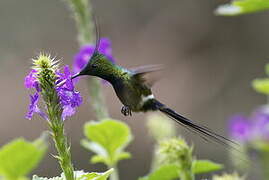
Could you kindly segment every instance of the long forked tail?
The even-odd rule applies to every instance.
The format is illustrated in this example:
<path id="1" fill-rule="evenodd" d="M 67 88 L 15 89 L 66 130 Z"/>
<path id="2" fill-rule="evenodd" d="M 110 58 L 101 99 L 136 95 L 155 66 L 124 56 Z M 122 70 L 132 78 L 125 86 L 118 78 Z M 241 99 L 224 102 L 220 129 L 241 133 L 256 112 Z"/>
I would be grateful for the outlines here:
<path id="1" fill-rule="evenodd" d="M 155 108 L 162 112 L 175 121 L 189 130 L 195 133 L 200 135 L 200 137 L 201 137 L 207 141 L 211 141 L 216 143 L 224 145 L 226 148 L 233 149 L 237 151 L 239 151 L 241 150 L 238 150 L 238 146 L 240 146 L 240 145 L 233 141 L 223 136 L 216 133 L 212 130 L 202 125 L 196 123 L 184 117 L 173 110 L 169 108 L 165 105 L 161 103 L 157 100 L 154 100 Z"/>

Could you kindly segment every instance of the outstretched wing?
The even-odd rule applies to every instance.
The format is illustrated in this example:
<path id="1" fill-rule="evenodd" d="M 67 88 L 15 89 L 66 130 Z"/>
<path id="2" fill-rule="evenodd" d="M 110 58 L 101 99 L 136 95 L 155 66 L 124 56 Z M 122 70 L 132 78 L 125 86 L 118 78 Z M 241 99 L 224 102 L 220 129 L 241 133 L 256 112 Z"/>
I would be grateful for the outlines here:
<path id="1" fill-rule="evenodd" d="M 163 69 L 163 66 L 161 65 L 148 65 L 144 66 L 142 66 L 135 68 L 133 68 L 130 70 L 134 73 L 133 77 L 137 79 L 139 81 L 145 84 L 150 87 L 154 86 L 153 85 L 159 78 L 153 75 L 153 73 L 158 72 Z"/>

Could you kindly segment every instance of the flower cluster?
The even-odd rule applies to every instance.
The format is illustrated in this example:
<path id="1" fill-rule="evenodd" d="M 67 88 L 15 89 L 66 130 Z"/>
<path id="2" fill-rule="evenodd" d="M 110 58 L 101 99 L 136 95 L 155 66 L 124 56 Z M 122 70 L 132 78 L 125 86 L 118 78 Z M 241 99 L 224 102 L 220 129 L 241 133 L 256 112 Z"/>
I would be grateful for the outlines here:
<path id="1" fill-rule="evenodd" d="M 231 136 L 235 139 L 243 143 L 245 143 L 249 142 L 253 140 L 269 140 L 269 107 L 267 106 L 263 106 L 254 111 L 250 117 L 247 117 L 243 115 L 236 115 L 232 117 L 231 117 L 229 125 L 230 133 Z"/>
<path id="2" fill-rule="evenodd" d="M 68 116 L 72 116 L 75 113 L 76 107 L 80 106 L 82 102 L 82 98 L 79 93 L 75 89 L 71 79 L 72 75 L 70 71 L 68 66 L 64 66 L 61 72 L 57 67 L 55 61 L 48 56 L 40 55 L 34 62 L 35 65 L 28 75 L 25 78 L 24 84 L 27 89 L 34 89 L 35 93 L 32 95 L 30 95 L 30 101 L 29 110 L 25 116 L 27 119 L 31 119 L 35 112 L 42 117 L 47 120 L 48 118 L 47 114 L 40 109 L 38 105 L 39 99 L 42 92 L 43 87 L 41 81 L 43 81 L 51 83 L 57 93 L 57 98 L 59 101 L 55 103 L 60 104 L 62 110 L 62 114 L 61 116 L 64 121 Z M 48 69 L 52 72 L 51 77 L 47 77 L 40 74 L 42 73 L 48 70 Z M 51 78 L 52 82 L 48 79 L 45 78 Z M 46 66 L 47 63 L 47 68 Z"/>
<path id="3" fill-rule="evenodd" d="M 79 51 L 74 57 L 73 69 L 74 73 L 79 73 L 88 62 L 93 54 L 95 49 L 95 46 L 92 44 L 89 44 L 82 46 Z M 112 55 L 111 41 L 107 38 L 101 38 L 98 50 L 101 54 L 105 55 L 107 58 L 113 62 L 115 62 L 115 61 Z"/>

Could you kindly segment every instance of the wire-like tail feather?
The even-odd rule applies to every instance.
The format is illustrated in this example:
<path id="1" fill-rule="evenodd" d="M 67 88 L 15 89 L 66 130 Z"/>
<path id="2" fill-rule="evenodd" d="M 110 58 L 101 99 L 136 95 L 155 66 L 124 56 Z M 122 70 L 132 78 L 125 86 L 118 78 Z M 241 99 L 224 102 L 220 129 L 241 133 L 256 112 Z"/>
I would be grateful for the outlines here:
<path id="1" fill-rule="evenodd" d="M 169 117 L 174 120 L 181 125 L 185 127 L 189 130 L 193 131 L 194 133 L 198 133 L 204 139 L 208 141 L 212 141 L 223 145 L 234 150 L 239 151 L 237 147 L 239 146 L 239 144 L 223 136 L 216 133 L 212 130 L 202 125 L 196 123 L 184 117 L 173 110 L 169 108 L 165 105 L 161 103 L 157 100 L 154 100 L 155 107 L 153 108 L 157 109 L 168 116 Z"/>

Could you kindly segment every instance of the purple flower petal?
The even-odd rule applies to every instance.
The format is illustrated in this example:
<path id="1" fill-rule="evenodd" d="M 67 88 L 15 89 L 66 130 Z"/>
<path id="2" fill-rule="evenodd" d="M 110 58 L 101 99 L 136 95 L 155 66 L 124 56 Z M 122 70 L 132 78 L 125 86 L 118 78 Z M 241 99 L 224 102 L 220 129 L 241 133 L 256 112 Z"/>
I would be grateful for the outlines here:
<path id="1" fill-rule="evenodd" d="M 39 114 L 40 116 L 47 120 L 48 119 L 47 115 L 43 112 L 42 112 L 38 106 L 39 94 L 37 92 L 33 95 L 30 95 L 30 102 L 29 109 L 25 117 L 30 120 L 32 119 L 32 117 L 34 114 L 35 113 Z"/>
<path id="2" fill-rule="evenodd" d="M 235 115 L 230 119 L 229 124 L 230 136 L 231 136 L 235 139 L 241 142 L 245 142 L 245 141 L 249 140 L 251 133 L 251 125 L 247 118 L 245 116 L 241 115 Z"/>
<path id="3" fill-rule="evenodd" d="M 41 91 L 41 87 L 40 89 L 37 78 L 37 73 L 36 75 L 37 71 L 35 70 L 31 70 L 29 74 L 25 77 L 24 84 L 24 86 L 28 89 L 33 88 L 37 89 L 35 90 L 39 92 Z"/>
<path id="4" fill-rule="evenodd" d="M 72 116 L 75 112 L 75 108 L 81 105 L 82 101 L 82 98 L 79 92 L 75 91 L 73 83 L 71 79 L 71 73 L 68 66 L 65 66 L 63 70 L 63 73 L 58 72 L 57 75 L 59 76 L 59 80 L 58 83 L 61 84 L 61 85 L 56 88 L 57 93 L 59 97 L 61 105 L 62 105 L 63 111 L 62 115 L 62 119 L 65 120 L 67 116 Z M 65 82 L 62 84 L 60 83 Z"/>
<path id="5" fill-rule="evenodd" d="M 62 119 L 63 120 L 65 120 L 67 116 L 68 117 L 69 115 L 69 117 L 75 114 L 76 110 L 75 112 L 75 107 L 70 106 L 72 105 L 66 105 L 68 106 L 63 106 Z"/>
<path id="6" fill-rule="evenodd" d="M 267 108 L 263 107 L 258 109 L 253 113 L 253 116 L 251 118 L 254 123 L 253 131 L 254 131 L 255 136 L 256 136 L 263 139 L 269 139 L 269 113 Z"/>
<path id="7" fill-rule="evenodd" d="M 31 70 L 27 76 L 26 75 L 24 83 L 25 87 L 29 89 L 29 88 L 33 88 L 35 83 L 36 83 L 37 79 L 36 78 L 36 74 L 34 74 L 38 71 L 34 70 Z"/>
<path id="8" fill-rule="evenodd" d="M 111 41 L 107 38 L 102 38 L 100 41 L 99 52 L 109 58 L 109 61 L 110 59 L 113 63 L 115 62 L 113 57 L 112 54 Z"/>

